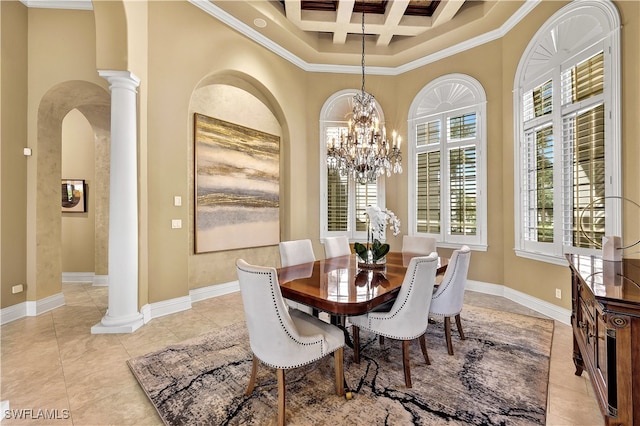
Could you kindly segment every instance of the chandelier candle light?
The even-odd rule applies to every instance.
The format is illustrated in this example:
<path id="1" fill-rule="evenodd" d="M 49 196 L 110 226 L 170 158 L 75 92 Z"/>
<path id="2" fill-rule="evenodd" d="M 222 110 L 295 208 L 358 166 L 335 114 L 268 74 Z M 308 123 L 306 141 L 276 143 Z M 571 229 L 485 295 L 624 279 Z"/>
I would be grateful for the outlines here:
<path id="1" fill-rule="evenodd" d="M 377 178 L 386 173 L 387 177 L 394 173 L 402 173 L 401 140 L 394 129 L 392 133 L 392 142 L 388 141 L 384 124 L 381 131 L 373 95 L 365 92 L 365 40 L 364 17 L 364 6 L 363 4 L 362 17 L 362 81 L 361 92 L 354 96 L 353 117 L 348 124 L 348 130 L 340 132 L 338 141 L 333 138 L 328 142 L 327 157 L 328 168 L 335 170 L 339 170 L 340 174 L 348 177 L 361 184 L 376 182 Z"/>

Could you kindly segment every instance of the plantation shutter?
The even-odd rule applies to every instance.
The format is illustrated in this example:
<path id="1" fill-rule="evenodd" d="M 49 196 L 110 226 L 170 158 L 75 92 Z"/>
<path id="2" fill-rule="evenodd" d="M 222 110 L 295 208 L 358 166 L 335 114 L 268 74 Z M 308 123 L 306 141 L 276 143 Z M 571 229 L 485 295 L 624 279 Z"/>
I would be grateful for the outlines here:
<path id="1" fill-rule="evenodd" d="M 417 232 L 439 234 L 441 230 L 441 179 L 440 148 L 441 136 L 440 125 L 441 121 L 438 119 L 418 124 L 416 128 L 416 144 L 418 148 L 424 150 L 428 148 L 428 152 L 418 152 L 417 157 L 416 182 L 416 220 Z"/>
<path id="2" fill-rule="evenodd" d="M 536 229 L 537 237 L 536 241 L 545 242 L 554 242 L 554 202 L 553 157 L 554 153 L 553 140 L 553 131 L 551 126 L 540 129 L 536 132 L 535 143 L 535 178 L 536 176 L 534 191 L 530 200 L 534 203 L 536 219 Z"/>
<path id="3" fill-rule="evenodd" d="M 553 126 L 549 124 L 530 132 L 525 135 L 527 150 L 524 179 L 525 197 L 524 204 L 525 224 L 524 235 L 526 240 L 541 242 L 554 242 L 554 216 L 553 157 L 554 153 L 553 140 Z"/>
<path id="4" fill-rule="evenodd" d="M 476 217 L 477 209 L 477 162 L 475 145 L 468 146 L 468 143 L 476 137 L 477 131 L 476 112 L 449 117 L 447 121 L 448 131 L 449 205 L 449 231 L 451 235 L 476 235 L 477 229 Z M 464 142 L 467 146 L 460 146 Z"/>
<path id="5" fill-rule="evenodd" d="M 564 118 L 564 142 L 572 145 L 572 179 L 570 183 L 573 195 L 573 202 L 571 208 L 572 225 L 568 230 L 571 237 L 570 242 L 573 246 L 588 248 L 598 248 L 605 231 L 605 183 L 604 106 L 601 104 L 587 111 Z"/>
<path id="6" fill-rule="evenodd" d="M 339 171 L 328 168 L 327 179 L 327 231 L 348 231 L 348 214 L 349 208 L 347 176 L 341 176 Z M 338 139 L 341 127 L 328 127 L 326 133 L 326 140 Z"/>
<path id="7" fill-rule="evenodd" d="M 599 94 L 603 92 L 604 84 L 604 58 L 603 51 L 596 55 L 572 68 L 572 89 L 574 102 L 583 100 Z"/>
<path id="8" fill-rule="evenodd" d="M 425 152 L 417 155 L 417 231 L 419 232 L 439 234 L 440 230 L 441 219 L 440 214 L 441 209 L 440 170 L 440 151 Z"/>
<path id="9" fill-rule="evenodd" d="M 595 97 L 603 93 L 604 85 L 604 53 L 600 52 L 564 72 L 562 78 L 563 102 L 568 105 L 574 104 L 583 105 L 593 103 L 577 111 L 563 115 L 563 157 L 565 161 L 565 198 L 572 201 L 565 206 L 564 217 L 564 244 L 582 248 L 599 248 L 602 237 L 605 232 L 605 161 L 605 117 L 604 104 Z"/>
<path id="10" fill-rule="evenodd" d="M 522 185 L 524 190 L 522 210 L 524 216 L 523 231 L 523 238 L 528 241 L 550 243 L 554 243 L 554 149 L 552 116 L 553 108 L 553 80 L 548 80 L 523 95 L 523 114 L 525 121 L 529 121 L 529 129 L 525 131 L 525 152 L 523 168 L 524 172 Z"/>
<path id="11" fill-rule="evenodd" d="M 356 231 L 367 231 L 366 214 L 366 208 L 369 206 L 377 205 L 377 183 L 371 183 L 361 184 L 355 183 L 355 215 Z"/>
<path id="12" fill-rule="evenodd" d="M 476 133 L 476 113 L 470 113 L 459 116 L 451 117 L 448 121 L 449 141 L 464 139 L 475 137 Z"/>
<path id="13" fill-rule="evenodd" d="M 450 196 L 450 233 L 453 235 L 475 235 L 477 230 L 476 218 L 477 196 L 477 172 L 476 149 L 474 145 L 469 147 L 452 149 L 449 152 Z"/>

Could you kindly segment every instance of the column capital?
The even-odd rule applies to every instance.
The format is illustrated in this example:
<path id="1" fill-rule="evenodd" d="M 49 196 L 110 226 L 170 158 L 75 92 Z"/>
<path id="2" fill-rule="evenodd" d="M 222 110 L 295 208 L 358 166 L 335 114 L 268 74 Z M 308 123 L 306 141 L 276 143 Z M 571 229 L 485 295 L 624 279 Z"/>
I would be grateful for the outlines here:
<path id="1" fill-rule="evenodd" d="M 111 85 L 110 88 L 120 88 L 134 90 L 138 87 L 140 83 L 140 79 L 134 74 L 129 71 L 107 70 L 98 70 L 98 75 L 106 79 Z"/>

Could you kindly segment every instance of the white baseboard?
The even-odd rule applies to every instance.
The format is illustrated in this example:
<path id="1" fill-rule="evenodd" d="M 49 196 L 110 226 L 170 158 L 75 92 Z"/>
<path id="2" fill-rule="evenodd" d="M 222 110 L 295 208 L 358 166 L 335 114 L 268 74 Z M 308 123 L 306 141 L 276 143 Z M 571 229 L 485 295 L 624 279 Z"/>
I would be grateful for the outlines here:
<path id="1" fill-rule="evenodd" d="M 239 291 L 239 283 L 237 280 L 231 282 L 220 284 L 213 285 L 192 290 L 188 292 L 192 302 L 195 302 Z"/>
<path id="2" fill-rule="evenodd" d="M 92 272 L 62 272 L 62 283 L 91 283 L 95 286 L 108 286 L 108 275 L 96 275 Z"/>
<path id="3" fill-rule="evenodd" d="M 156 318 L 190 309 L 192 308 L 190 296 L 185 296 L 158 302 L 156 302 L 149 304 L 149 313 L 150 318 Z"/>
<path id="4" fill-rule="evenodd" d="M 26 317 L 26 302 L 22 302 L 8 307 L 0 310 L 0 326 L 10 322 Z"/>
<path id="5" fill-rule="evenodd" d="M 144 324 L 146 324 L 152 319 L 151 312 L 151 305 L 147 304 L 145 304 L 145 305 L 141 307 L 140 312 L 142 315 Z"/>
<path id="6" fill-rule="evenodd" d="M 226 283 L 213 285 L 188 291 L 190 295 L 144 305 L 140 310 L 145 324 L 155 318 L 191 309 L 192 303 L 239 291 L 239 285 L 238 280 Z M 501 296 L 565 324 L 570 325 L 571 311 L 504 286 L 476 281 L 468 280 L 466 288 L 469 290 L 487 294 Z M 5 308 L 0 310 L 0 325 L 28 316 L 35 316 L 64 305 L 64 295 L 60 293 L 35 302 L 25 302 Z"/>
<path id="7" fill-rule="evenodd" d="M 239 281 L 235 281 L 226 283 L 213 285 L 192 290 L 189 291 L 189 296 L 181 297 L 159 302 L 144 305 L 141 309 L 141 313 L 145 324 L 155 318 L 183 311 L 191 308 L 193 302 L 200 301 L 239 291 Z"/>
<path id="8" fill-rule="evenodd" d="M 94 275 L 93 281 L 93 285 L 96 286 L 108 286 L 108 275 Z"/>
<path id="9" fill-rule="evenodd" d="M 482 293 L 495 295 L 504 297 L 519 304 L 565 324 L 570 325 L 571 311 L 566 309 L 505 286 L 470 280 L 467 280 L 466 290 L 476 291 Z"/>
<path id="10" fill-rule="evenodd" d="M 66 305 L 63 293 L 59 293 L 36 301 L 28 301 L 17 304 L 0 310 L 0 325 L 2 325 L 29 316 L 36 316 L 54 309 Z"/>
<path id="11" fill-rule="evenodd" d="M 62 272 L 62 283 L 93 283 L 95 274 L 92 272 Z"/>
<path id="12" fill-rule="evenodd" d="M 37 301 L 26 301 L 26 316 L 36 316 L 54 309 L 65 305 L 65 299 L 63 293 L 60 293 L 41 299 Z"/>

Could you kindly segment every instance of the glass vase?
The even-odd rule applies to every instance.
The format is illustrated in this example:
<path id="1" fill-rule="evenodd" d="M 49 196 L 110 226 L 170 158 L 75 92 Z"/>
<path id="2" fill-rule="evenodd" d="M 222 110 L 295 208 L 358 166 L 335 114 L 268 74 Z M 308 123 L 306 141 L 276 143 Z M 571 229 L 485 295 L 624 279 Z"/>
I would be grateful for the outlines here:
<path id="1" fill-rule="evenodd" d="M 386 255 L 376 260 L 373 259 L 373 255 L 372 250 L 368 249 L 366 253 L 366 259 L 364 259 L 358 255 L 357 258 L 357 264 L 358 268 L 363 269 L 383 269 L 386 265 Z"/>

